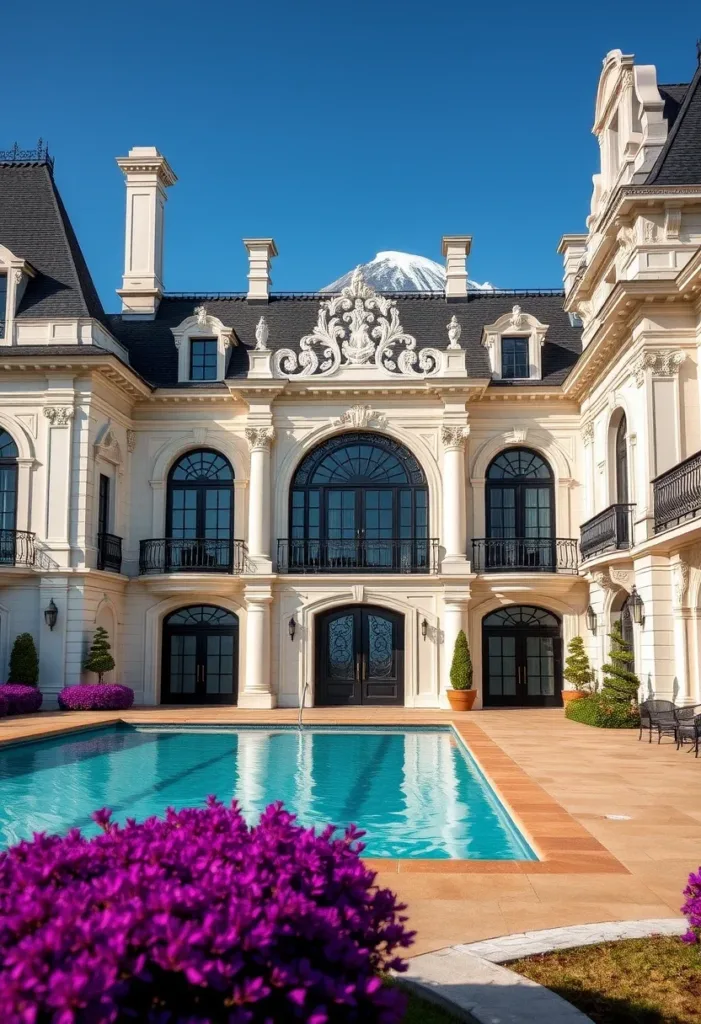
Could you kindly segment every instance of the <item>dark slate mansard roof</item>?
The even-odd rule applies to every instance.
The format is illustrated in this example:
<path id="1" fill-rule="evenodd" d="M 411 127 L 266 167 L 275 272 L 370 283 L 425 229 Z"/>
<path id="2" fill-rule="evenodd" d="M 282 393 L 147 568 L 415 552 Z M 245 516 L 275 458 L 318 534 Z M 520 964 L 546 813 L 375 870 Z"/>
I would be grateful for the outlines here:
<path id="1" fill-rule="evenodd" d="M 177 375 L 178 358 L 171 329 L 192 315 L 196 306 L 205 305 L 208 313 L 220 319 L 225 326 L 232 327 L 240 343 L 230 351 L 226 378 L 245 378 L 249 368 L 248 349 L 255 347 L 255 327 L 262 314 L 269 326 L 269 349 L 290 348 L 297 352 L 300 339 L 311 332 L 316 324 L 320 301 L 329 295 L 277 296 L 273 294 L 268 305 L 249 304 L 243 296 L 212 298 L 192 296 L 187 299 L 164 296 L 154 321 L 127 321 L 116 315 L 106 317 L 109 328 L 128 350 L 133 367 L 151 383 L 164 387 L 193 387 L 189 384 L 178 384 Z M 429 347 L 445 350 L 448 345 L 447 324 L 454 314 L 463 328 L 459 344 L 466 350 L 468 376 L 474 378 L 490 377 L 488 354 L 481 344 L 483 326 L 493 322 L 517 305 L 549 326 L 543 350 L 543 381 L 495 382 L 495 386 L 506 387 L 561 384 L 581 353 L 581 328 L 573 327 L 563 308 L 563 294 L 470 292 L 466 302 L 446 303 L 443 294 L 417 292 L 395 295 L 403 330 L 417 339 L 419 349 Z"/>
<path id="2" fill-rule="evenodd" d="M 701 65 L 700 63 L 690 85 L 660 86 L 660 92 L 665 102 L 664 115 L 668 118 L 670 130 L 665 144 L 645 182 L 661 186 L 688 185 L 701 185 Z"/>

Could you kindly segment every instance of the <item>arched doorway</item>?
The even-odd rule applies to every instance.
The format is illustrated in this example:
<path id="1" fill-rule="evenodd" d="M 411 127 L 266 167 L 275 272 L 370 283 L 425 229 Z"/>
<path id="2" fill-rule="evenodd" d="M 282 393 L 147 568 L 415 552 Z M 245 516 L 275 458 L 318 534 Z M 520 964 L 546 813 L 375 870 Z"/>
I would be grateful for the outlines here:
<path id="1" fill-rule="evenodd" d="M 538 453 L 526 448 L 513 448 L 501 452 L 489 465 L 486 476 L 486 518 L 487 536 L 485 566 L 489 569 L 513 570 L 526 569 L 552 570 L 556 562 L 554 527 L 555 516 L 553 475 L 550 466 Z"/>
<path id="2" fill-rule="evenodd" d="M 230 463 L 224 456 L 214 450 L 203 449 L 186 452 L 171 468 L 168 479 L 166 535 L 166 571 L 193 570 L 225 572 L 233 569 L 233 550 L 234 473 Z"/>
<path id="3" fill-rule="evenodd" d="M 17 445 L 7 431 L 3 429 L 0 432 L 0 564 L 15 564 L 17 552 L 17 535 L 16 528 L 17 506 L 17 489 L 18 471 L 17 467 L 18 453 Z"/>
<path id="4" fill-rule="evenodd" d="M 428 490 L 425 475 L 417 460 L 405 446 L 386 436 L 364 432 L 353 432 L 334 436 L 315 449 L 303 459 L 294 476 L 290 493 L 288 567 L 294 571 L 343 571 L 365 569 L 372 571 L 429 571 L 428 512 Z"/>
<path id="5" fill-rule="evenodd" d="M 190 704 L 236 704 L 238 687 L 238 615 L 215 605 L 195 605 L 173 611 L 163 622 L 163 633 L 161 703 Z"/>
<path id="6" fill-rule="evenodd" d="M 483 620 L 483 706 L 541 707 L 562 705 L 562 644 L 560 619 L 551 612 L 534 606 L 510 606 L 490 613 Z"/>
<path id="7" fill-rule="evenodd" d="M 404 705 L 404 617 L 387 609 L 370 605 L 349 605 L 318 615 L 316 625 L 316 673 L 315 706 L 360 705 Z"/>

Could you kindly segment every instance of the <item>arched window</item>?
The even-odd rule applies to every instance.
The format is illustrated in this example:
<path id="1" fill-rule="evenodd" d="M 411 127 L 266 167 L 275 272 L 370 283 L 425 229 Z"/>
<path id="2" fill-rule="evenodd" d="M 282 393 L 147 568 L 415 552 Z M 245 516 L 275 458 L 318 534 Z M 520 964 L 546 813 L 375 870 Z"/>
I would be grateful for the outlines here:
<path id="1" fill-rule="evenodd" d="M 0 563 L 9 564 L 14 564 L 17 552 L 16 520 L 17 516 L 17 469 L 18 450 L 16 444 L 8 432 L 3 429 L 0 433 Z"/>
<path id="2" fill-rule="evenodd" d="M 620 618 L 622 636 L 634 660 L 634 632 L 631 597 L 628 596 L 621 607 Z M 633 659 L 627 667 L 630 672 L 635 673 L 635 663 Z"/>
<path id="3" fill-rule="evenodd" d="M 551 569 L 555 563 L 554 513 L 554 492 L 553 475 L 549 465 L 539 454 L 527 448 L 513 448 L 500 453 L 488 467 L 486 487 L 486 514 L 487 534 L 485 567 L 493 569 Z"/>
<path id="4" fill-rule="evenodd" d="M 616 503 L 621 504 L 628 504 L 629 500 L 627 420 L 624 413 L 621 417 L 616 433 L 615 445 L 616 489 Z"/>
<path id="5" fill-rule="evenodd" d="M 227 459 L 216 451 L 202 449 L 188 452 L 173 465 L 168 478 L 166 559 L 168 571 L 197 569 L 219 571 L 230 571 L 233 563 L 233 526 L 234 472 Z"/>
<path id="6" fill-rule="evenodd" d="M 501 608 L 485 616 L 482 623 L 483 647 L 483 701 L 485 706 L 560 706 L 562 702 L 562 652 L 561 623 L 556 615 L 538 606 L 513 606 Z"/>
<path id="7" fill-rule="evenodd" d="M 197 605 L 182 608 L 170 614 L 163 623 L 163 636 L 161 702 L 183 704 L 201 703 L 230 704 L 236 701 L 238 685 L 238 616 L 226 609 L 212 605 Z"/>
<path id="8" fill-rule="evenodd" d="M 334 436 L 305 457 L 295 473 L 290 494 L 290 518 L 289 567 L 298 571 L 327 571 L 367 568 L 390 571 L 420 571 L 429 569 L 428 512 L 428 492 L 425 475 L 411 452 L 401 444 L 386 436 L 360 432 Z"/>

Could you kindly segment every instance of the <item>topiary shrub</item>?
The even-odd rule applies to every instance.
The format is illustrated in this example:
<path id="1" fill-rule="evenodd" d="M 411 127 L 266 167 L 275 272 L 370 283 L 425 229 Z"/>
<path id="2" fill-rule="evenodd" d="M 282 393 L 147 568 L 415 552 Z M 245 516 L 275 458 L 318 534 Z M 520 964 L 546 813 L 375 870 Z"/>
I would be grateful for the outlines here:
<path id="1" fill-rule="evenodd" d="M 26 714 L 38 711 L 43 701 L 43 694 L 36 687 L 11 683 L 0 686 L 0 698 L 6 701 L 8 714 Z"/>
<path id="2" fill-rule="evenodd" d="M 15 640 L 11 651 L 9 669 L 9 682 L 32 686 L 36 686 L 38 682 L 39 672 L 38 656 L 32 634 L 24 632 L 18 635 Z"/>
<path id="3" fill-rule="evenodd" d="M 597 693 L 569 702 L 565 708 L 565 715 L 568 719 L 592 726 L 603 728 L 639 728 L 640 718 L 637 707 L 622 701 L 609 699 L 602 693 Z"/>
<path id="4" fill-rule="evenodd" d="M 59 708 L 66 710 L 126 710 L 132 706 L 134 699 L 134 692 L 131 688 L 117 684 L 94 684 L 92 685 L 79 685 L 66 687 L 59 693 L 58 698 Z"/>
<path id="5" fill-rule="evenodd" d="M 689 929 L 683 937 L 685 942 L 694 943 L 701 943 L 701 867 L 698 872 L 690 874 L 687 885 L 682 894 L 687 898 L 680 911 L 688 918 Z"/>
<path id="6" fill-rule="evenodd" d="M 108 631 L 103 627 L 97 627 L 87 658 L 83 666 L 84 670 L 98 673 L 98 684 L 102 684 L 104 674 L 115 668 L 115 661 L 111 654 Z"/>
<path id="7" fill-rule="evenodd" d="M 588 692 L 592 690 L 594 683 L 594 676 L 582 637 L 576 636 L 571 639 L 568 646 L 568 655 L 563 673 L 564 677 L 571 685 L 573 689 Z"/>
<path id="8" fill-rule="evenodd" d="M 109 810 L 93 814 L 104 833 L 89 841 L 75 828 L 64 837 L 40 834 L 0 855 L 0 1020 L 105 1024 L 109 1021 L 176 1022 L 279 1022 L 397 1024 L 404 1018 L 405 998 L 399 989 L 382 985 L 381 974 L 407 967 L 398 954 L 414 941 L 392 891 L 375 888 L 375 874 L 360 860 L 362 833 L 351 826 L 337 839 L 331 826 L 320 833 L 300 827 L 280 803 L 268 807 L 256 826 L 249 828 L 235 803 L 230 809 L 210 796 L 204 809 L 167 810 L 165 820 L 130 821 L 121 829 L 111 823 Z"/>
<path id="9" fill-rule="evenodd" d="M 602 666 L 603 683 L 601 692 L 602 696 L 613 701 L 617 700 L 622 701 L 629 705 L 637 700 L 640 682 L 636 674 L 630 670 L 634 660 L 634 656 L 623 637 L 620 621 L 615 621 L 609 634 L 611 645 L 609 655 L 610 661 Z"/>
<path id="10" fill-rule="evenodd" d="M 461 629 L 457 635 L 450 672 L 450 679 L 451 687 L 455 690 L 471 690 L 473 683 L 473 670 L 469 648 L 465 632 Z"/>

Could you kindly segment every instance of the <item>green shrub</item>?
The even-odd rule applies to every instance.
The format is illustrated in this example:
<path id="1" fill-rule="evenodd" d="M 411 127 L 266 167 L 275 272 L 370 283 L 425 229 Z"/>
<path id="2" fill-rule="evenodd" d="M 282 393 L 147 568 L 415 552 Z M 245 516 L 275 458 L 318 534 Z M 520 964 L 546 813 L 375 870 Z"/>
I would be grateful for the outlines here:
<path id="1" fill-rule="evenodd" d="M 98 627 L 95 632 L 92 644 L 83 667 L 87 671 L 92 671 L 98 674 L 98 683 L 102 685 L 104 673 L 112 670 L 115 666 L 115 662 L 111 654 L 108 631 L 102 627 Z"/>
<path id="2" fill-rule="evenodd" d="M 640 720 L 638 708 L 624 701 L 610 699 L 602 693 L 597 693 L 569 702 L 565 709 L 565 715 L 568 719 L 599 728 L 639 728 Z"/>
<path id="3" fill-rule="evenodd" d="M 620 621 L 615 621 L 609 634 L 611 645 L 609 655 L 610 661 L 602 666 L 603 682 L 601 694 L 613 701 L 618 700 L 628 705 L 632 702 L 636 702 L 640 685 L 638 676 L 630 670 L 634 660 L 634 656 L 626 642 L 623 638 Z"/>
<path id="4" fill-rule="evenodd" d="M 32 634 L 24 632 L 18 635 L 14 642 L 10 658 L 8 682 L 12 683 L 36 686 L 38 682 L 39 672 L 38 656 Z"/>
<path id="5" fill-rule="evenodd" d="M 594 674 L 584 647 L 583 637 L 576 636 L 569 642 L 568 653 L 563 674 L 566 680 L 571 684 L 574 689 L 588 692 L 593 688 L 594 680 Z"/>
<path id="6" fill-rule="evenodd" d="M 473 683 L 473 670 L 469 648 L 465 632 L 461 628 L 456 640 L 450 672 L 450 680 L 453 690 L 471 690 Z"/>

